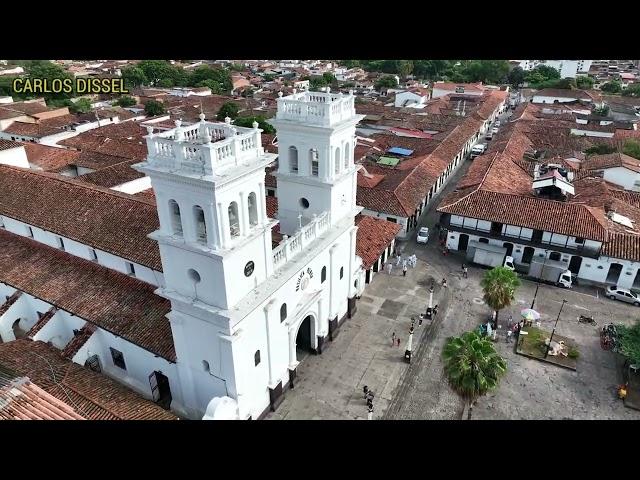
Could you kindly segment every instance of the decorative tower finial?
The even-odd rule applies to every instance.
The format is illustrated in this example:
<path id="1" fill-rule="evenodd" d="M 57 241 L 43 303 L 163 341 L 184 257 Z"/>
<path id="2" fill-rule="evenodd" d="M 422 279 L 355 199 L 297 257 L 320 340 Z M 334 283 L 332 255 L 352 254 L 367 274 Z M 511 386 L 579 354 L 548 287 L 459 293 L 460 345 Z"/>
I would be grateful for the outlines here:
<path id="1" fill-rule="evenodd" d="M 259 125 L 259 123 L 258 122 L 254 120 L 252 124 L 253 129 L 258 129 Z"/>
<path id="2" fill-rule="evenodd" d="M 205 115 L 202 111 L 199 115 L 199 118 L 201 122 L 204 122 L 205 120 Z"/>
<path id="3" fill-rule="evenodd" d="M 352 96 L 354 95 L 354 90 L 352 89 L 349 90 L 349 95 Z"/>
<path id="4" fill-rule="evenodd" d="M 229 125 L 231 122 L 231 118 L 227 116 L 224 120 L 227 125 Z"/>
<path id="5" fill-rule="evenodd" d="M 283 96 L 283 92 L 281 91 L 278 92 L 278 97 L 282 98 Z"/>
<path id="6" fill-rule="evenodd" d="M 154 130 L 152 126 L 147 126 L 146 129 L 149 136 L 153 136 L 153 130 Z"/>
<path id="7" fill-rule="evenodd" d="M 331 89 L 328 85 L 326 88 L 326 92 L 329 93 L 330 93 Z"/>
<path id="8" fill-rule="evenodd" d="M 297 89 L 295 88 L 294 87 L 292 91 L 294 95 L 297 93 Z"/>
<path id="9" fill-rule="evenodd" d="M 182 141 L 183 139 L 183 132 L 181 128 L 182 122 L 181 120 L 177 120 L 174 122 L 176 127 L 174 136 L 174 140 L 177 141 Z"/>

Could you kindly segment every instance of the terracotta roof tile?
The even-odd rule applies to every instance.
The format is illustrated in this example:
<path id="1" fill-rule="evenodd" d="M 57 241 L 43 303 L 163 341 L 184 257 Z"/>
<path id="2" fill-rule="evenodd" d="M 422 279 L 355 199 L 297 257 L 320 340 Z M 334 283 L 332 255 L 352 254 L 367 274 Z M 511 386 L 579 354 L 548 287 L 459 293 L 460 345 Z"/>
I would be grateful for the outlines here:
<path id="1" fill-rule="evenodd" d="M 157 243 L 146 236 L 160 227 L 155 205 L 127 194 L 89 185 L 58 175 L 0 165 L 0 214 L 29 224 L 124 258 L 158 271 L 162 268 Z"/>
<path id="2" fill-rule="evenodd" d="M 0 344 L 0 365 L 15 372 L 19 375 L 27 377 L 50 395 L 72 407 L 80 416 L 92 420 L 176 420 L 176 416 L 105 375 L 91 371 L 66 359 L 54 348 L 42 342 L 21 339 Z"/>
<path id="3" fill-rule="evenodd" d="M 356 254 L 363 259 L 363 268 L 369 269 L 377 260 L 381 256 L 383 251 L 389 246 L 402 227 L 400 224 L 395 223 L 382 219 L 364 215 L 358 215 L 354 221 L 358 228 L 356 240 Z"/>
<path id="4" fill-rule="evenodd" d="M 10 140 L 4 139 L 0 139 L 0 151 L 18 148 L 22 146 L 22 143 L 20 143 Z"/>
<path id="5" fill-rule="evenodd" d="M 45 171 L 58 171 L 63 169 L 69 165 L 74 163 L 78 157 L 80 153 L 76 151 L 64 148 L 53 147 L 35 143 L 23 143 L 29 163 L 38 167 Z"/>
<path id="6" fill-rule="evenodd" d="M 170 302 L 154 293 L 155 287 L 134 278 L 35 241 L 6 231 L 0 230 L 0 281 L 71 313 L 174 363 L 176 358 L 169 321 L 165 316 L 170 310 Z"/>
<path id="7" fill-rule="evenodd" d="M 79 176 L 78 180 L 100 186 L 110 188 L 144 177 L 146 174 L 136 171 L 130 166 L 140 162 L 137 160 L 128 160 L 109 167 L 101 169 L 95 172 Z"/>

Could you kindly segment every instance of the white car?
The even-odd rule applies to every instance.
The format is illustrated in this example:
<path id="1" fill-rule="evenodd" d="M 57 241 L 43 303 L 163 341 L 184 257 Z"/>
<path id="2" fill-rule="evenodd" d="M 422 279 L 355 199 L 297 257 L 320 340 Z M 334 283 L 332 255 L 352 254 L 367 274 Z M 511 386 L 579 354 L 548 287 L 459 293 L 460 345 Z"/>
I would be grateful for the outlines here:
<path id="1" fill-rule="evenodd" d="M 487 146 L 486 144 L 476 144 L 471 150 L 471 158 L 474 158 L 481 155 L 485 153 Z"/>
<path id="2" fill-rule="evenodd" d="M 427 227 L 421 227 L 417 235 L 417 243 L 420 243 L 427 244 L 429 239 L 429 228 Z"/>
<path id="3" fill-rule="evenodd" d="M 495 128 L 496 126 L 496 128 L 501 126 L 501 124 L 500 120 L 496 120 L 494 126 Z"/>
<path id="4" fill-rule="evenodd" d="M 492 134 L 497 134 L 499 131 L 500 130 L 496 127 L 493 127 L 492 130 Z"/>
<path id="5" fill-rule="evenodd" d="M 636 306 L 640 306 L 640 297 L 636 294 L 632 292 L 627 289 L 619 288 L 616 286 L 609 286 L 606 290 L 606 296 L 611 299 L 615 300 L 619 300 L 628 303 L 630 303 Z"/>

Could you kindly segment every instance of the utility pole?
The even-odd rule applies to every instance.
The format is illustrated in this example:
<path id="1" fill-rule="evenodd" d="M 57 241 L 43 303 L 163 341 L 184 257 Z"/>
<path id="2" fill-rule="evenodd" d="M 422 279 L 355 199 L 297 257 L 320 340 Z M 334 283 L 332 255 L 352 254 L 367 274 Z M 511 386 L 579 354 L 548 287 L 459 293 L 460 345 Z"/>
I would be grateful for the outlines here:
<path id="1" fill-rule="evenodd" d="M 534 295 L 530 309 L 534 309 L 534 306 L 538 291 L 540 284 L 540 278 L 538 278 L 537 281 L 536 289 Z M 546 262 L 548 258 L 547 253 L 548 255 L 548 250 L 545 250 L 545 258 L 540 275 L 540 277 L 543 277 L 544 271 L 545 265 L 546 267 Z"/>
<path id="2" fill-rule="evenodd" d="M 545 359 L 547 358 L 556 328 L 564 305 L 567 301 L 566 299 L 563 299 L 563 301 L 559 312 L 550 338 L 547 347 L 545 355 Z"/>

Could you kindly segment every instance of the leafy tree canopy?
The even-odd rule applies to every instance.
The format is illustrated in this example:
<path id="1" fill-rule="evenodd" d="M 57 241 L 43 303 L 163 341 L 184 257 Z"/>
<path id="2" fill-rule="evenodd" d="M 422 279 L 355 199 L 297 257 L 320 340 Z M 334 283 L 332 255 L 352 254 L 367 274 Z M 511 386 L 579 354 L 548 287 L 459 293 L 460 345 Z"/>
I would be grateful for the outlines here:
<path id="1" fill-rule="evenodd" d="M 166 110 L 165 106 L 161 102 L 153 100 L 149 100 L 145 105 L 145 113 L 150 116 L 156 116 L 164 114 Z"/>
<path id="2" fill-rule="evenodd" d="M 622 93 L 623 96 L 640 97 L 640 83 L 634 83 L 625 88 Z"/>
<path id="3" fill-rule="evenodd" d="M 598 144 L 593 146 L 586 149 L 584 153 L 588 155 L 596 154 L 599 155 L 614 153 L 617 151 L 617 148 L 614 146 L 606 144 Z"/>
<path id="4" fill-rule="evenodd" d="M 622 91 L 622 87 L 620 82 L 616 81 L 610 81 L 612 82 L 607 82 L 600 86 L 600 89 L 605 92 L 610 93 L 619 93 Z"/>
<path id="5" fill-rule="evenodd" d="M 120 97 L 116 100 L 115 104 L 121 107 L 130 107 L 137 104 L 136 100 L 133 97 L 125 95 Z"/>
<path id="6" fill-rule="evenodd" d="M 276 134 L 276 129 L 270 124 L 267 121 L 263 116 L 252 116 L 250 117 L 238 117 L 234 122 L 235 125 L 243 127 L 252 128 L 254 120 L 259 123 L 259 128 L 263 130 L 264 133 L 271 134 Z"/>
<path id="7" fill-rule="evenodd" d="M 624 145 L 623 149 L 623 153 L 640 160 L 640 142 L 633 140 L 627 140 Z"/>
<path id="8" fill-rule="evenodd" d="M 227 117 L 231 118 L 232 120 L 237 118 L 238 114 L 239 108 L 237 104 L 233 102 L 225 102 L 221 107 L 216 116 L 217 120 L 223 121 Z"/>
<path id="9" fill-rule="evenodd" d="M 640 364 L 640 321 L 637 321 L 631 328 L 624 325 L 616 325 L 616 331 L 618 335 L 618 340 L 619 344 L 618 351 L 628 359 L 631 364 Z"/>
<path id="10" fill-rule="evenodd" d="M 87 98 L 82 98 L 74 102 L 70 102 L 69 109 L 70 113 L 87 113 L 92 110 L 92 105 L 91 101 Z"/>
<path id="11" fill-rule="evenodd" d="M 484 294 L 484 299 L 488 306 L 497 312 L 506 307 L 508 307 L 515 298 L 515 291 L 520 285 L 520 281 L 514 271 L 501 266 L 492 269 L 486 272 L 481 282 Z"/>
<path id="12" fill-rule="evenodd" d="M 388 75 L 387 76 L 383 76 L 376 80 L 375 85 L 374 85 L 376 90 L 380 90 L 383 88 L 391 88 L 399 86 L 395 78 L 395 77 Z"/>

